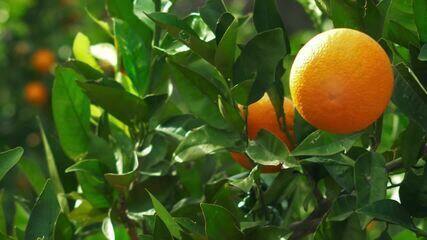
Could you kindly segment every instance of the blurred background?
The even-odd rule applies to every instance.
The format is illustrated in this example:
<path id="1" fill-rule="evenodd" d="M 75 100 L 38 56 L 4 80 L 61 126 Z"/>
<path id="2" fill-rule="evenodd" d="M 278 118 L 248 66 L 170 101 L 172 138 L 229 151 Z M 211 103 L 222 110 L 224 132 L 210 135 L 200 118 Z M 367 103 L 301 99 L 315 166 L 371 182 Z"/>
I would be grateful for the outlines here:
<path id="1" fill-rule="evenodd" d="M 49 142 L 57 162 L 57 166 L 67 192 L 75 189 L 74 179 L 64 174 L 64 169 L 72 163 L 64 155 L 59 147 L 51 113 L 50 94 L 54 77 L 53 73 L 56 65 L 64 62 L 71 56 L 73 39 L 78 32 L 82 32 L 89 36 L 93 44 L 105 42 L 111 42 L 111 38 L 100 28 L 90 15 L 103 20 L 107 19 L 104 0 L 0 0 L 0 152 L 17 146 L 25 147 L 25 158 L 4 179 L 0 184 L 15 199 L 6 199 L 6 205 L 21 201 L 34 200 L 38 195 L 30 190 L 31 184 L 42 185 L 47 172 L 44 150 L 40 133 L 39 122 L 43 125 Z M 293 53 L 320 29 L 305 13 L 301 5 L 304 0 L 279 0 L 278 2 L 284 23 L 291 38 Z M 197 9 L 204 4 L 204 0 L 176 0 L 172 12 L 180 16 L 184 16 Z M 225 0 L 227 7 L 238 16 L 243 16 L 252 10 L 253 1 L 248 0 Z M 248 38 L 254 34 L 255 30 L 251 28 L 252 24 L 247 24 L 248 28 L 244 30 Z M 14 207 L 9 211 L 19 211 L 19 204 Z"/>

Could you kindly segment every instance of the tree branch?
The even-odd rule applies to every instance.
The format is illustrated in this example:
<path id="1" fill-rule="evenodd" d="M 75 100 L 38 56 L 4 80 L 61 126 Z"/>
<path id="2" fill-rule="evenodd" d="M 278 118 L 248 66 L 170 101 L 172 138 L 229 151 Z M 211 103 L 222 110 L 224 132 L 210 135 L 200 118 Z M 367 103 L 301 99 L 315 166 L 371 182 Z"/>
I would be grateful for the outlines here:
<path id="1" fill-rule="evenodd" d="M 295 240 L 302 239 L 303 237 L 315 232 L 318 226 L 329 210 L 332 204 L 330 200 L 326 199 L 323 199 L 318 206 L 307 218 L 302 221 L 295 222 L 290 224 L 289 227 L 293 232 L 289 240 Z"/>

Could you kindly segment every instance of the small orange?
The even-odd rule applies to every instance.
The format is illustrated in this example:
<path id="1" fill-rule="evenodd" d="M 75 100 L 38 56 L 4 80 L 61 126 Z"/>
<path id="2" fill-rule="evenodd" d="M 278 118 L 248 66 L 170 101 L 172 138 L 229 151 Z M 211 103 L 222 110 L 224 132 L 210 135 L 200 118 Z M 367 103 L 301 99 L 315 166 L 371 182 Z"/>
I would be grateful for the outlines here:
<path id="1" fill-rule="evenodd" d="M 48 91 L 45 85 L 41 82 L 37 81 L 34 81 L 29 83 L 25 86 L 24 91 L 25 100 L 30 104 L 36 106 L 42 106 L 46 104 L 48 100 Z"/>
<path id="2" fill-rule="evenodd" d="M 41 73 L 48 73 L 52 68 L 55 62 L 55 56 L 50 50 L 46 49 L 40 49 L 33 53 L 33 54 L 31 58 L 31 63 L 34 69 Z"/>
<path id="3" fill-rule="evenodd" d="M 273 106 L 267 94 L 265 94 L 260 100 L 248 106 L 247 130 L 249 139 L 255 139 L 258 132 L 262 129 L 268 130 L 287 145 L 289 149 L 293 148 L 292 143 L 283 132 L 278 124 L 276 114 Z M 286 98 L 285 98 L 283 106 L 285 114 L 285 120 L 287 131 L 291 138 L 295 139 L 293 128 L 294 124 L 294 111 L 292 101 Z M 248 170 L 252 169 L 254 165 L 244 154 L 236 152 L 231 152 L 231 156 L 235 161 Z M 266 173 L 273 173 L 281 170 L 281 165 L 275 166 L 261 166 L 261 172 Z"/>
<path id="4" fill-rule="evenodd" d="M 290 74 L 290 90 L 296 108 L 303 118 L 315 127 L 332 133 L 347 134 L 362 130 L 379 118 L 386 108 L 391 98 L 393 86 L 393 73 L 391 64 L 386 53 L 376 41 L 364 33 L 355 30 L 342 28 L 327 31 L 317 35 L 313 38 L 300 50 L 295 59 Z"/>

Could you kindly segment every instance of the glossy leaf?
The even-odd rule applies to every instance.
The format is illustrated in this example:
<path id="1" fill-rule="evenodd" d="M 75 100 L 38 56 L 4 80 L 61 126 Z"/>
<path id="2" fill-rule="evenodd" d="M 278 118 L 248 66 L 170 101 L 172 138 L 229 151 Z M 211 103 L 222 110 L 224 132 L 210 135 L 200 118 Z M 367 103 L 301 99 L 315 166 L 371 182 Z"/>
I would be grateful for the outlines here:
<path id="1" fill-rule="evenodd" d="M 250 79 L 255 79 L 248 93 L 248 100 L 243 105 L 247 105 L 259 100 L 275 81 L 276 67 L 279 62 L 285 55 L 287 53 L 283 31 L 282 29 L 276 27 L 276 29 L 265 31 L 256 35 L 256 36 L 249 41 L 243 49 L 234 66 L 233 73 L 233 84 L 236 85 Z"/>
<path id="2" fill-rule="evenodd" d="M 222 117 L 218 107 L 216 103 L 219 93 L 215 86 L 214 86 L 202 76 L 195 72 L 189 69 L 174 63 L 171 63 L 173 80 L 174 85 L 180 94 L 180 96 L 192 114 L 212 126 L 220 129 L 228 127 L 227 125 Z"/>
<path id="3" fill-rule="evenodd" d="M 306 155 L 323 156 L 332 155 L 340 152 L 349 150 L 353 145 L 357 139 L 361 134 L 357 133 L 349 135 L 339 135 L 328 133 L 323 131 L 317 130 L 304 139 L 291 153 L 291 156 L 302 156 Z"/>
<path id="4" fill-rule="evenodd" d="M 167 13 L 155 12 L 148 15 L 154 22 L 164 29 L 175 38 L 183 43 L 193 50 L 196 53 L 209 62 L 214 63 L 215 46 L 211 43 L 206 42 L 200 39 L 196 32 L 187 25 L 184 21 L 179 19 L 177 16 Z"/>
<path id="5" fill-rule="evenodd" d="M 74 40 L 73 47 L 73 53 L 76 59 L 77 60 L 87 64 L 96 70 L 102 72 L 102 70 L 91 53 L 90 50 L 91 43 L 88 37 L 82 33 L 78 33 L 75 38 Z"/>
<path id="6" fill-rule="evenodd" d="M 80 82 L 79 85 L 94 104 L 98 105 L 102 107 L 112 115 L 127 124 L 131 125 L 139 121 L 144 120 L 148 118 L 147 113 L 148 108 L 145 102 L 141 99 L 129 93 L 122 89 L 112 86 L 86 82 L 87 83 Z M 115 101 L 111 101 L 111 99 L 115 99 Z"/>
<path id="7" fill-rule="evenodd" d="M 221 17 L 220 21 L 228 16 L 231 20 L 231 22 L 226 30 L 219 40 L 218 46 L 215 55 L 215 64 L 222 73 L 226 79 L 231 78 L 232 74 L 233 63 L 234 63 L 237 46 L 237 42 L 238 22 L 230 13 L 226 13 Z"/>
<path id="8" fill-rule="evenodd" d="M 88 134 L 90 122 L 90 103 L 88 99 L 77 85 L 77 81 L 84 81 L 81 76 L 71 69 L 58 67 L 55 73 L 56 76 L 53 87 L 52 100 L 53 116 L 61 145 L 65 153 L 72 159 L 77 160 L 83 157 L 87 153 L 88 149 L 89 138 Z"/>
<path id="9" fill-rule="evenodd" d="M 294 157 L 289 157 L 289 151 L 283 142 L 279 139 L 273 134 L 263 129 L 258 132 L 255 141 L 250 141 L 248 146 L 246 152 L 251 159 L 255 162 L 264 165 L 271 165 L 275 166 L 281 164 L 282 164 L 283 168 L 287 168 L 299 166 Z"/>
<path id="10" fill-rule="evenodd" d="M 237 240 L 243 240 L 243 234 L 239 229 L 238 224 L 236 220 L 228 210 L 218 205 L 202 203 L 201 206 L 203 214 L 205 221 L 205 228 L 206 234 L 209 239 Z"/>
<path id="11" fill-rule="evenodd" d="M 425 143 L 424 137 L 426 133 L 416 122 L 410 121 L 408 127 L 403 131 L 399 137 L 398 142 L 398 150 L 401 156 L 404 163 L 405 167 L 409 168 L 417 163 L 422 153 L 423 147 Z"/>
<path id="12" fill-rule="evenodd" d="M 8 173 L 11 168 L 12 168 L 18 163 L 22 156 L 24 152 L 23 148 L 19 147 L 3 152 L 0 153 L 0 180 Z"/>
<path id="13" fill-rule="evenodd" d="M 241 140 L 240 136 L 234 133 L 230 133 L 225 131 L 219 130 L 206 126 L 202 126 L 191 131 L 187 134 L 185 140 L 181 142 L 175 151 L 173 157 L 174 161 L 178 162 L 182 162 L 199 159 L 204 156 L 208 155 L 231 148 L 238 146 Z"/>
<path id="14" fill-rule="evenodd" d="M 60 212 L 60 207 L 58 203 L 54 187 L 50 180 L 47 180 L 44 189 L 39 197 L 36 202 L 31 212 L 30 218 L 25 232 L 25 240 L 33 240 L 38 238 L 47 239 L 51 238 L 56 220 Z"/>
<path id="15" fill-rule="evenodd" d="M 149 192 L 150 197 L 157 214 L 166 226 L 169 231 L 172 235 L 174 237 L 178 239 L 181 239 L 181 233 L 179 233 L 183 230 L 181 228 L 176 222 L 170 214 L 162 204 Z"/>

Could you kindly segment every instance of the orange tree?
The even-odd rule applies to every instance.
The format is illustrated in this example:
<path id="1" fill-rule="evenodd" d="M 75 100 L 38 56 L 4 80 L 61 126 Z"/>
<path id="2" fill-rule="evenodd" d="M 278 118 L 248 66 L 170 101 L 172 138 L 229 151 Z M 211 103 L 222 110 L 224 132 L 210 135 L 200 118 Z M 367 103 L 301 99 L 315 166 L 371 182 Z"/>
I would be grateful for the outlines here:
<path id="1" fill-rule="evenodd" d="M 254 0 L 252 13 L 242 16 L 231 13 L 221 0 L 208 0 L 199 11 L 182 18 L 170 13 L 179 1 L 107 0 L 108 21 L 95 20 L 111 38 L 108 43 L 91 45 L 90 32 L 76 34 L 73 44 L 73 58 L 56 68 L 52 94 L 53 116 L 59 141 L 65 155 L 75 162 L 64 171 L 77 179 L 78 185 L 71 191 L 66 191 L 48 141 L 41 129 L 50 175 L 22 225 L 13 227 L 17 217 L 9 217 L 0 223 L 0 233 L 12 239 L 209 239 L 216 240 L 265 239 L 413 239 L 426 236 L 427 199 L 426 144 L 427 118 L 427 2 L 423 0 L 393 1 L 351 0 L 299 0 L 321 33 L 302 48 L 289 38 L 275 0 Z M 16 148 L 0 154 L 0 177 L 19 161 L 24 149 Z M 287 109 L 285 97 L 293 98 L 297 110 Z M 266 167 L 274 168 L 276 173 L 264 174 Z M 234 162 L 229 152 L 239 153 L 234 158 L 244 169 Z M 325 31 L 333 27 L 341 30 Z"/>

